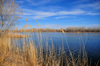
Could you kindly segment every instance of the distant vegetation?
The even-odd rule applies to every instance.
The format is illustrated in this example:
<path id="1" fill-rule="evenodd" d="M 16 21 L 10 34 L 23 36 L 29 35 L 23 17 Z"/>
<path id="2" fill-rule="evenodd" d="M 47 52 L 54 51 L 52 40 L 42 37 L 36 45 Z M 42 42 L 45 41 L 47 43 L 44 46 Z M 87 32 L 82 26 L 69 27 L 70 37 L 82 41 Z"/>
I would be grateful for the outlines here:
<path id="1" fill-rule="evenodd" d="M 62 32 L 62 30 L 65 32 L 100 32 L 100 27 L 93 28 L 89 27 L 90 28 L 82 27 L 70 27 L 63 29 L 64 28 L 58 29 L 51 29 L 47 28 L 45 29 L 41 28 L 37 29 L 34 28 L 30 29 L 26 29 L 14 30 L 10 30 L 13 32 Z"/>

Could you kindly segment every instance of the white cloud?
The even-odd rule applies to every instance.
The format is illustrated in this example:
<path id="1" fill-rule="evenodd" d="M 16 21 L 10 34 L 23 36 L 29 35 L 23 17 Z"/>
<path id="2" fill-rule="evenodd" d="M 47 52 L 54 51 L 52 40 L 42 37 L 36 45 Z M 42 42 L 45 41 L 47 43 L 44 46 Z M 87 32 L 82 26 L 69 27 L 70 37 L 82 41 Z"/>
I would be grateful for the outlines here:
<path id="1" fill-rule="evenodd" d="M 95 11 L 95 10 L 96 9 L 100 9 L 100 3 L 99 5 L 100 2 L 100 1 L 98 2 L 96 2 L 88 4 L 79 5 L 75 6 L 78 8 L 73 7 L 75 8 L 71 8 L 74 9 L 69 11 L 63 10 L 63 7 L 58 7 L 58 9 L 56 5 L 53 9 L 52 7 L 54 6 L 48 7 L 45 6 L 45 8 L 42 7 L 34 9 L 35 10 L 29 9 L 23 9 L 22 8 L 23 12 L 24 17 L 30 18 L 29 17 L 33 19 L 43 19 L 47 17 L 51 17 L 54 16 L 54 18 L 58 19 L 63 18 L 67 18 L 69 17 L 68 16 L 73 15 L 71 16 L 78 15 L 100 15 L 100 13 Z M 28 2 L 32 5 L 36 6 L 37 5 L 45 4 L 49 2 L 52 2 L 53 0 L 41 0 L 43 1 L 39 0 L 25 0 Z M 90 12 L 86 10 L 83 9 L 86 8 L 90 8 L 88 7 L 96 8 L 94 9 L 92 9 L 94 10 Z M 85 2 L 88 0 L 80 0 L 82 1 L 78 0 L 77 2 Z M 55 0 L 54 1 L 57 2 L 58 0 L 55 1 Z M 68 17 L 64 17 L 66 16 L 67 16 Z M 40 10 L 42 11 L 39 11 Z"/>
<path id="2" fill-rule="evenodd" d="M 49 10 L 49 11 L 42 11 L 43 9 L 41 11 L 37 11 L 37 10 L 31 10 L 31 9 L 23 9 L 24 12 L 23 15 L 25 16 L 25 15 L 31 15 L 31 18 L 33 18 L 33 19 L 42 19 L 47 17 L 51 17 L 51 16 L 60 16 L 60 17 L 56 17 L 56 19 L 60 19 L 60 18 L 66 18 L 66 17 L 61 17 L 65 15 L 65 16 L 69 16 L 69 15 L 100 15 L 100 13 L 97 12 L 95 10 L 91 12 L 85 10 L 81 10 L 81 8 L 88 8 L 91 7 L 96 9 L 100 9 L 100 5 L 99 5 L 99 2 L 96 2 L 91 4 L 79 5 L 77 7 L 79 7 L 79 9 L 76 8 L 76 9 L 70 11 L 66 11 L 64 10 L 64 11 L 56 10 L 56 12 L 55 11 L 52 12 L 52 11 Z M 31 3 L 31 2 L 34 3 L 36 1 L 36 4 L 33 5 L 39 5 L 41 1 L 42 0 L 36 1 L 36 0 L 32 1 L 32 0 L 25 0 Z M 46 3 L 47 1 L 50 1 L 50 0 L 48 0 L 46 1 L 46 0 L 43 0 L 42 4 L 43 2 Z M 84 1 L 85 2 L 85 1 Z M 52 10 L 52 9 L 51 9 Z M 76 9 L 77 9 L 77 10 Z"/>
<path id="3" fill-rule="evenodd" d="M 86 14 L 90 15 L 100 15 L 100 13 L 96 13 L 95 13 L 90 12 Z"/>
<path id="4" fill-rule="evenodd" d="M 71 3 L 81 3 L 86 2 L 91 0 L 76 0 L 73 2 Z"/>
<path id="5" fill-rule="evenodd" d="M 58 17 L 54 18 L 56 19 L 67 18 L 76 18 L 76 16 L 60 16 Z"/>
<path id="6" fill-rule="evenodd" d="M 42 19 L 46 17 L 56 16 L 69 15 L 80 15 L 86 12 L 81 10 L 71 11 L 64 11 L 54 12 L 50 12 L 40 11 L 36 11 L 28 9 L 23 9 L 24 11 L 23 15 L 25 15 L 23 16 L 29 15 L 34 19 Z M 61 18 L 63 18 L 62 16 Z M 59 17 L 58 16 L 58 18 L 59 18 Z"/>
<path id="7" fill-rule="evenodd" d="M 32 18 L 35 19 L 42 19 L 48 17 L 50 17 L 55 16 L 57 18 L 55 19 L 66 18 L 68 18 L 69 15 L 74 15 L 72 16 L 77 15 L 100 15 L 100 13 L 95 12 L 91 12 L 80 10 L 68 11 L 64 11 L 52 12 L 38 11 L 36 11 L 28 9 L 23 9 L 24 11 L 23 15 L 27 17 L 27 16 Z M 60 16 L 58 17 L 57 17 L 56 16 Z"/>
<path id="8" fill-rule="evenodd" d="M 57 13 L 49 12 L 37 11 L 36 13 L 35 11 L 35 16 L 32 18 L 37 19 L 39 19 L 47 17 L 55 16 L 56 14 Z"/>
<path id="9" fill-rule="evenodd" d="M 67 18 L 71 17 L 69 16 L 59 16 L 61 17 L 56 17 L 56 19 Z"/>
<path id="10" fill-rule="evenodd" d="M 78 8 L 91 8 L 96 9 L 100 9 L 100 1 L 96 2 L 87 4 L 77 5 Z"/>
<path id="11" fill-rule="evenodd" d="M 63 11 L 56 13 L 59 15 L 76 15 L 85 13 L 85 11 L 81 10 L 78 10 L 74 11 Z"/>
<path id="12" fill-rule="evenodd" d="M 25 2 L 26 1 L 16 1 L 16 3 L 21 3 L 21 4 Z"/>
<path id="13" fill-rule="evenodd" d="M 24 11 L 23 15 L 33 15 L 30 13 L 25 13 Z"/>
<path id="14" fill-rule="evenodd" d="M 57 14 L 53 12 L 48 12 L 38 11 L 34 13 L 37 15 L 41 15 L 44 16 L 42 15 L 47 16 L 53 16 Z"/>
<path id="15" fill-rule="evenodd" d="M 27 0 L 25 1 L 30 2 L 28 3 L 32 6 L 36 6 L 49 3 L 55 3 L 63 1 L 64 0 Z"/>
<path id="16" fill-rule="evenodd" d="M 48 16 L 46 16 L 34 16 L 31 18 L 36 19 L 45 19 L 43 18 Z"/>
<path id="17" fill-rule="evenodd" d="M 30 5 L 36 6 L 39 5 L 44 4 L 50 2 L 50 0 L 25 0 L 30 3 Z"/>
<path id="18" fill-rule="evenodd" d="M 28 2 L 33 2 L 30 0 L 25 0 Z"/>

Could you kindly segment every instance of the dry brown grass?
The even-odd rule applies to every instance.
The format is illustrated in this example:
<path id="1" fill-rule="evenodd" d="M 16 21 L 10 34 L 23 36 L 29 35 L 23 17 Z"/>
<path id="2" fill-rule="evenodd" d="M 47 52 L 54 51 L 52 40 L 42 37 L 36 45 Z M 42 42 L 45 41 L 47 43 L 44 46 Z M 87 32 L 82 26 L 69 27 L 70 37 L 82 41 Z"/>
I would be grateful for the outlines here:
<path id="1" fill-rule="evenodd" d="M 70 49 L 68 45 L 67 38 L 66 41 L 69 51 L 69 56 L 65 54 L 67 53 L 63 50 L 65 48 L 60 49 L 59 47 L 59 51 L 57 54 L 55 51 L 52 39 L 51 40 L 52 44 L 51 48 L 49 45 L 48 47 L 48 43 L 47 41 L 46 46 L 45 53 L 43 53 L 43 47 L 41 43 L 40 42 L 39 47 L 35 46 L 33 42 L 30 41 L 26 46 L 25 42 L 23 42 L 23 46 L 21 49 L 20 46 L 16 45 L 12 45 L 11 42 L 11 38 L 6 38 L 4 37 L 0 38 L 0 66 L 89 66 L 88 63 L 88 59 L 84 44 L 83 42 L 83 53 L 82 57 L 80 53 L 77 58 L 75 57 L 74 56 Z"/>
<path id="2" fill-rule="evenodd" d="M 24 38 L 29 37 L 18 33 L 9 33 L 8 32 L 7 37 L 14 38 Z"/>
<path id="3" fill-rule="evenodd" d="M 36 46 L 30 42 L 27 47 L 26 45 L 25 47 L 25 42 L 23 42 L 23 47 L 21 50 L 19 47 L 11 45 L 11 39 L 9 38 L 5 39 L 7 38 L 0 38 L 0 66 L 57 66 L 58 62 L 57 61 L 56 55 L 52 55 L 54 54 L 53 49 L 52 51 L 49 47 L 50 53 L 49 55 L 48 52 L 47 52 L 45 56 L 46 56 L 44 59 L 43 53 L 43 49 L 40 47 L 39 51 Z"/>

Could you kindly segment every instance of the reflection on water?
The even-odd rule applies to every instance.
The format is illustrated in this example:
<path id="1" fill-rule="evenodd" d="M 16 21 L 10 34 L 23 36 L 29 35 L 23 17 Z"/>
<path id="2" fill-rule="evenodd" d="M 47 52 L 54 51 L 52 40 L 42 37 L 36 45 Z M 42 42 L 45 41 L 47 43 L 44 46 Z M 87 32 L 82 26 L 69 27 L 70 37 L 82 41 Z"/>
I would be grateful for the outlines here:
<path id="1" fill-rule="evenodd" d="M 65 33 L 65 34 L 58 32 L 45 32 L 39 33 L 33 32 L 35 33 L 31 32 L 32 33 L 21 33 L 23 34 L 27 34 L 25 35 L 29 34 L 31 37 L 20 39 L 22 38 L 18 39 L 12 39 L 12 41 L 15 40 L 17 41 L 15 42 L 20 44 L 21 47 L 23 43 L 24 40 L 26 44 L 30 42 L 28 41 L 34 41 L 32 42 L 36 45 L 42 44 L 42 46 L 45 46 L 48 41 L 48 45 L 51 46 L 52 44 L 52 40 L 54 45 L 54 46 L 56 49 L 54 50 L 58 50 L 60 46 L 61 48 L 63 44 L 64 48 L 64 49 L 66 52 L 66 54 L 68 50 L 66 42 L 67 41 L 71 51 L 75 53 L 78 53 L 80 49 L 80 47 L 81 47 L 84 42 L 85 46 L 88 56 L 89 59 L 92 59 L 92 64 L 95 60 L 97 63 L 97 60 L 100 60 L 100 33 L 78 33 L 80 34 L 76 33 Z M 82 42 L 83 40 L 83 43 Z M 13 45 L 13 42 L 12 43 Z"/>

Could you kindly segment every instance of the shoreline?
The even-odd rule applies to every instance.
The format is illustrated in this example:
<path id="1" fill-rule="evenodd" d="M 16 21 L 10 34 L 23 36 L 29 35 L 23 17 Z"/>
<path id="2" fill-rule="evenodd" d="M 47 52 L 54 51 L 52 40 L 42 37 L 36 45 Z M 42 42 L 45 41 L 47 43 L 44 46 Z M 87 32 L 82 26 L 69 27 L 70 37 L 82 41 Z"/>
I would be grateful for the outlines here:
<path id="1" fill-rule="evenodd" d="M 11 38 L 27 38 L 29 36 L 22 35 L 24 34 L 16 33 L 7 33 L 6 37 Z"/>
<path id="2" fill-rule="evenodd" d="M 78 32 L 81 33 L 100 33 L 100 32 Z M 79 33 L 77 32 L 64 32 L 67 33 Z M 20 32 L 22 31 L 18 31 L 16 32 Z M 41 32 L 43 31 L 39 31 L 37 32 Z M 30 31 L 25 31 L 28 32 Z M 51 32 L 53 32 L 52 30 Z M 25 33 L 24 31 L 23 33 Z M 49 33 L 48 31 L 47 33 Z M 46 31 L 45 30 L 45 32 L 46 32 Z M 59 31 L 59 33 L 60 33 L 60 32 Z M 62 32 L 61 31 L 61 33 L 62 33 Z"/>

